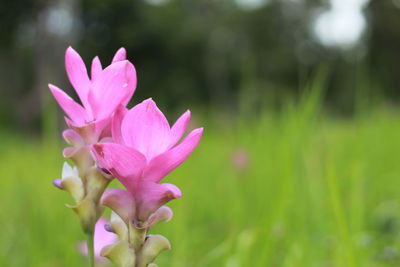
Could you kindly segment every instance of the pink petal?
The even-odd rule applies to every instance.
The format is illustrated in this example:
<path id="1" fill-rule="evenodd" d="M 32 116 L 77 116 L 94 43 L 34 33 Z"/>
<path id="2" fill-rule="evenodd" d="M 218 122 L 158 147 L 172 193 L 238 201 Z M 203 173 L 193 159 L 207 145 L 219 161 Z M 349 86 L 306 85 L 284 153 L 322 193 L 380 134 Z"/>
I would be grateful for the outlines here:
<path id="1" fill-rule="evenodd" d="M 132 148 L 125 146 L 117 144 L 111 143 L 99 143 L 91 146 L 91 150 L 98 162 L 102 167 L 106 169 L 116 178 L 130 191 L 134 187 L 136 182 L 141 176 L 143 169 L 146 164 L 146 160 L 144 156 L 139 152 Z"/>
<path id="2" fill-rule="evenodd" d="M 120 61 L 111 65 L 104 69 L 100 76 L 93 81 L 92 85 L 92 89 L 89 93 L 88 101 L 91 105 L 95 119 L 100 119 L 108 117 L 112 114 L 118 105 L 123 104 L 133 95 L 136 87 L 136 72 L 133 65 L 127 61 Z"/>
<path id="3" fill-rule="evenodd" d="M 119 49 L 114 56 L 112 62 L 113 63 L 120 61 L 126 60 L 126 52 L 125 47 L 124 49 L 123 47 Z"/>
<path id="4" fill-rule="evenodd" d="M 114 113 L 112 120 L 112 137 L 115 143 L 122 144 L 124 144 L 124 141 L 122 136 L 121 127 L 122 122 L 125 115 L 128 111 L 129 110 L 125 107 L 121 105 L 120 106 L 119 105 Z"/>
<path id="5" fill-rule="evenodd" d="M 73 129 L 76 127 L 81 127 L 83 126 L 78 126 L 78 124 L 77 124 L 66 116 L 64 116 L 64 119 L 66 123 L 68 126 L 69 127 Z M 79 133 L 77 130 L 78 134 L 79 134 Z"/>
<path id="6" fill-rule="evenodd" d="M 114 56 L 112 63 L 114 63 L 120 61 L 126 60 L 126 51 L 123 47 L 119 49 Z M 133 90 L 131 93 L 132 94 L 127 94 L 126 96 L 121 102 L 122 105 L 125 106 L 129 103 L 130 99 L 131 99 L 134 92 Z M 133 74 L 136 75 L 136 74 L 137 73 Z M 136 85 L 135 86 L 136 88 Z"/>
<path id="7" fill-rule="evenodd" d="M 144 171 L 143 176 L 151 181 L 156 182 L 160 181 L 162 179 L 169 173 L 183 163 L 186 159 L 192 152 L 198 144 L 201 138 L 203 132 L 203 128 L 199 128 L 192 131 L 183 141 L 173 148 L 151 160 Z"/>
<path id="8" fill-rule="evenodd" d="M 96 120 L 96 121 L 92 123 L 95 125 L 95 130 L 97 138 L 98 137 L 96 140 L 96 142 L 100 140 L 100 139 L 109 138 L 111 137 L 111 118 L 106 118 L 101 120 Z"/>
<path id="9" fill-rule="evenodd" d="M 165 183 L 163 184 L 159 184 L 151 182 L 146 181 L 142 181 L 136 190 L 136 200 L 137 218 L 140 222 L 134 222 L 137 224 L 141 222 L 144 222 L 157 210 L 162 206 L 171 200 L 181 197 L 182 194 L 179 188 L 172 184 Z"/>
<path id="10" fill-rule="evenodd" d="M 101 200 L 101 204 L 108 207 L 116 213 L 126 223 L 127 223 L 133 220 L 135 213 L 135 202 L 130 192 L 126 190 L 119 188 L 113 188 L 111 189 L 107 189 L 103 194 Z"/>
<path id="11" fill-rule="evenodd" d="M 103 130 L 100 136 L 99 135 L 99 140 L 104 140 L 101 142 L 112 142 L 111 135 L 112 137 L 111 127 L 111 123 L 108 123 L 104 129 Z M 103 141 L 105 140 L 109 139 L 108 140 L 110 141 Z M 111 121 L 110 119 L 109 121 Z"/>
<path id="12" fill-rule="evenodd" d="M 109 232 L 105 230 L 105 226 L 108 222 L 107 221 L 104 217 L 101 217 L 97 222 L 95 226 L 94 239 L 94 248 L 96 257 L 100 257 L 100 252 L 102 248 L 108 245 L 110 245 L 117 241 L 117 235 L 113 233 Z"/>
<path id="13" fill-rule="evenodd" d="M 143 230 L 145 228 L 150 228 L 156 225 L 160 222 L 172 220 L 171 219 L 173 215 L 173 214 L 172 210 L 168 207 L 167 206 L 163 206 L 161 207 L 149 216 L 149 218 L 142 226 Z M 139 228 L 141 227 L 135 226 Z"/>
<path id="14" fill-rule="evenodd" d="M 88 255 L 87 245 L 86 242 L 80 242 L 78 245 L 78 249 L 80 253 L 86 256 Z"/>
<path id="15" fill-rule="evenodd" d="M 101 75 L 103 68 L 102 70 L 102 65 L 100 60 L 98 56 L 97 56 L 93 59 L 91 67 L 91 79 L 94 80 L 99 79 L 97 78 Z"/>
<path id="16" fill-rule="evenodd" d="M 88 107 L 87 99 L 90 86 L 91 83 L 89 79 L 86 67 L 82 59 L 78 53 L 70 46 L 66 51 L 65 62 L 67 74 L 71 83 L 75 89 L 84 106 Z"/>
<path id="17" fill-rule="evenodd" d="M 123 138 L 126 144 L 136 149 L 146 156 L 147 160 L 149 160 L 165 151 L 170 143 L 170 128 L 167 120 L 161 111 L 157 107 L 155 103 L 152 99 L 147 99 L 130 110 L 128 111 L 123 120 L 121 129 Z"/>
<path id="18" fill-rule="evenodd" d="M 60 106 L 71 120 L 76 124 L 78 125 L 82 125 L 85 123 L 86 115 L 84 108 L 77 103 L 70 97 L 67 94 L 57 87 L 51 84 L 49 84 L 50 91 L 51 91 L 54 97 Z"/>
<path id="19" fill-rule="evenodd" d="M 68 130 L 64 130 L 62 134 L 65 141 L 69 144 L 76 147 L 80 147 L 84 145 L 84 141 L 80 135 L 74 130 L 70 129 L 66 129 Z"/>
<path id="20" fill-rule="evenodd" d="M 135 91 L 137 84 L 137 80 L 136 71 L 134 67 L 135 66 L 131 65 L 133 68 L 128 69 L 126 70 L 127 74 L 127 77 L 130 77 L 130 84 L 133 84 L 130 86 L 134 89 L 128 89 L 127 88 L 125 97 L 122 99 L 121 104 L 121 105 L 126 106 L 130 101 Z"/>
<path id="21" fill-rule="evenodd" d="M 101 261 L 107 261 L 107 259 L 101 256 L 100 253 L 102 248 L 108 245 L 110 245 L 116 242 L 117 240 L 117 235 L 116 235 L 105 230 L 104 227 L 107 222 L 105 218 L 101 217 L 97 222 L 95 226 L 94 239 L 94 249 L 96 260 Z M 87 248 L 86 242 L 83 242 L 79 243 L 79 250 L 82 254 L 87 256 L 88 253 Z"/>
<path id="22" fill-rule="evenodd" d="M 188 110 L 182 115 L 181 115 L 172 127 L 171 130 L 171 141 L 169 147 L 172 147 L 180 140 L 184 133 L 189 123 L 191 114 L 189 110 Z"/>
<path id="23" fill-rule="evenodd" d="M 65 148 L 64 148 L 62 153 L 64 158 L 70 158 L 76 154 L 80 149 L 81 148 L 71 147 L 67 147 Z"/>

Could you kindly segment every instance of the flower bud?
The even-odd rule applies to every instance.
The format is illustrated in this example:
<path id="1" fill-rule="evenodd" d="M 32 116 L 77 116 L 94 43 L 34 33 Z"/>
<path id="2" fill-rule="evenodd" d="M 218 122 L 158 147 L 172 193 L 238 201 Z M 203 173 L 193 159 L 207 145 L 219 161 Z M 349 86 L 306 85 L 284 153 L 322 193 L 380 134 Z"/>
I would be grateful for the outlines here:
<path id="1" fill-rule="evenodd" d="M 99 202 L 100 199 L 104 191 L 111 180 L 104 177 L 102 171 L 96 167 L 94 166 L 93 166 L 88 169 L 86 177 L 86 195 L 90 198 L 92 198 L 95 202 Z"/>
<path id="2" fill-rule="evenodd" d="M 62 188 L 68 191 L 77 203 L 79 203 L 82 199 L 84 196 L 84 189 L 82 181 L 79 177 L 73 176 L 68 176 L 70 177 L 66 177 L 61 180 L 61 184 Z"/>
<path id="3" fill-rule="evenodd" d="M 150 235 L 148 236 L 147 236 L 146 240 L 140 252 L 139 251 L 137 266 L 140 267 L 145 267 L 153 261 L 162 251 L 171 249 L 171 246 L 169 241 L 164 236 L 160 235 Z"/>
<path id="4" fill-rule="evenodd" d="M 75 201 L 77 203 L 78 203 L 83 199 L 84 195 L 84 186 L 76 168 L 76 167 L 72 168 L 66 161 L 63 166 L 62 173 L 62 179 L 56 179 L 53 183 L 53 184 L 61 189 L 68 191 L 71 195 Z"/>
<path id="5" fill-rule="evenodd" d="M 128 229 L 125 223 L 116 213 L 112 211 L 111 213 L 111 217 L 110 221 L 111 227 L 113 232 L 118 235 L 119 240 L 128 240 Z"/>
<path id="6" fill-rule="evenodd" d="M 106 257 L 117 266 L 120 267 L 130 267 L 135 266 L 135 259 L 136 261 L 134 250 L 130 248 L 129 244 L 126 240 L 122 240 L 112 245 L 107 246 L 102 249 L 100 255 L 104 257 Z"/>

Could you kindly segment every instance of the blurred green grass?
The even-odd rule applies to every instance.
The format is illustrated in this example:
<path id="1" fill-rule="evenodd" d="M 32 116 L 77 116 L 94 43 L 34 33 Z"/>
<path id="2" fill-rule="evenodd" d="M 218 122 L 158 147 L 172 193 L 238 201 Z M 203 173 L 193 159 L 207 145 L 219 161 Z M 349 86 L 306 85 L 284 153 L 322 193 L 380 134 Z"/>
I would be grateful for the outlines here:
<path id="1" fill-rule="evenodd" d="M 220 127 L 218 123 L 206 123 L 204 137 L 200 145 L 187 162 L 164 180 L 178 185 L 184 194 L 182 198 L 169 203 L 175 214 L 172 221 L 158 226 L 151 232 L 163 234 L 171 241 L 173 249 L 162 254 L 157 261 L 160 267 L 217 266 L 235 267 L 244 266 L 400 266 L 400 112 L 386 108 L 380 108 L 346 119 L 335 118 L 320 112 L 320 92 L 316 89 L 297 104 L 288 104 L 286 109 L 278 114 L 267 112 L 256 118 L 241 120 L 233 127 Z M 84 239 L 74 213 L 63 205 L 70 202 L 68 195 L 52 186 L 52 179 L 60 176 L 63 159 L 61 155 L 63 143 L 54 141 L 40 141 L 9 133 L 1 133 L 0 160 L 1 180 L 0 211 L 0 266 L 30 266 L 34 267 L 61 266 L 86 266 L 85 260 L 77 251 L 77 242 Z M 232 159 L 238 151 L 248 155 L 248 168 L 241 170 L 236 169 Z"/>

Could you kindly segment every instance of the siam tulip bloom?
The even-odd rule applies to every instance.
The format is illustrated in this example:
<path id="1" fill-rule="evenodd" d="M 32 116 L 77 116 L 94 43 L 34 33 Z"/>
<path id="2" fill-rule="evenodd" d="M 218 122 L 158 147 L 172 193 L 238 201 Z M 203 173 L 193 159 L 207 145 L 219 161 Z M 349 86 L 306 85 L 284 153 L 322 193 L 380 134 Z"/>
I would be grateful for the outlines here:
<path id="1" fill-rule="evenodd" d="M 126 60 L 126 52 L 124 48 L 119 49 L 112 60 L 112 64 L 103 69 L 99 58 L 95 57 L 92 62 L 91 69 L 91 77 L 89 78 L 86 67 L 82 59 L 79 55 L 73 48 L 69 47 L 66 52 L 65 59 L 66 70 L 70 81 L 74 88 L 82 104 L 77 103 L 63 91 L 50 83 L 49 86 L 50 90 L 58 103 L 67 115 L 66 121 L 70 128 L 74 129 L 84 138 L 87 143 L 96 143 L 101 136 L 102 132 L 106 130 L 111 119 L 111 115 L 119 105 L 125 106 L 129 101 L 133 94 L 136 88 L 136 72 L 134 66 L 130 62 Z"/>
<path id="2" fill-rule="evenodd" d="M 106 230 L 107 225 L 108 227 L 108 222 L 104 217 L 100 217 L 95 226 L 94 235 L 94 252 L 96 260 L 100 263 L 101 262 L 106 262 L 107 260 L 106 258 L 101 256 L 101 249 L 116 242 L 117 240 L 117 235 L 113 233 Z M 88 252 L 86 243 L 81 243 L 80 245 L 80 249 L 81 253 L 87 256 Z"/>
<path id="3" fill-rule="evenodd" d="M 171 209 L 163 205 L 173 199 L 181 196 L 181 192 L 175 185 L 159 182 L 186 159 L 198 144 L 202 135 L 203 128 L 195 129 L 180 142 L 190 120 L 190 111 L 185 112 L 172 127 L 153 101 L 149 98 L 129 111 L 125 107 L 136 89 L 136 73 L 132 64 L 126 60 L 126 52 L 122 47 L 116 54 L 110 66 L 103 68 L 98 57 L 93 59 L 89 78 L 85 65 L 79 54 L 70 47 L 66 52 L 66 68 L 68 76 L 82 104 L 77 103 L 60 89 L 49 83 L 49 88 L 58 103 L 66 114 L 66 121 L 70 129 L 63 131 L 63 137 L 70 146 L 63 150 L 64 157 L 69 158 L 75 163 L 74 167 L 64 163 L 62 178 L 54 180 L 53 184 L 58 188 L 68 191 L 76 203 L 67 206 L 74 210 L 78 216 L 83 230 L 87 237 L 87 246 L 81 246 L 82 253 L 88 255 L 90 266 L 95 267 L 95 259 L 103 265 L 105 256 L 119 267 L 158 267 L 153 262 L 159 253 L 170 248 L 169 240 L 160 235 L 147 235 L 149 228 L 162 221 L 169 221 L 172 217 Z M 117 178 L 126 188 L 104 191 L 113 177 Z M 110 207 L 113 211 L 109 225 L 101 216 L 104 210 L 102 205 Z"/>
<path id="4" fill-rule="evenodd" d="M 165 203 L 181 196 L 181 191 L 174 185 L 167 183 L 159 183 L 165 176 L 184 162 L 198 144 L 202 135 L 203 129 L 199 128 L 194 130 L 178 143 L 185 131 L 190 119 L 190 111 L 185 112 L 171 128 L 163 114 L 152 99 L 147 99 L 128 111 L 124 107 L 119 107 L 114 116 L 112 124 L 112 136 L 115 143 L 101 143 L 93 145 L 91 149 L 97 160 L 99 165 L 107 170 L 124 185 L 127 190 L 119 189 L 108 189 L 102 197 L 102 203 L 113 210 L 127 223 L 132 223 L 138 228 L 149 228 L 154 221 L 167 220 L 171 217 L 169 208 L 162 207 Z"/>
<path id="5" fill-rule="evenodd" d="M 93 59 L 91 67 L 91 77 L 89 78 L 86 67 L 82 59 L 75 50 L 70 47 L 66 50 L 65 61 L 67 74 L 80 100 L 82 105 L 77 103 L 60 89 L 53 85 L 49 84 L 49 88 L 58 103 L 67 115 L 66 120 L 70 129 L 63 131 L 63 137 L 70 146 L 64 149 L 63 156 L 70 159 L 76 164 L 76 175 L 67 179 L 56 180 L 55 185 L 70 192 L 76 201 L 75 205 L 70 206 L 79 216 L 84 232 L 91 236 L 96 222 L 103 212 L 103 208 L 99 202 L 104 191 L 111 180 L 110 176 L 98 169 L 91 154 L 89 145 L 104 140 L 111 135 L 111 118 L 116 109 L 120 105 L 124 106 L 128 103 L 136 88 L 136 72 L 134 67 L 126 58 L 126 52 L 124 48 L 118 50 L 109 66 L 103 69 L 98 56 Z"/>

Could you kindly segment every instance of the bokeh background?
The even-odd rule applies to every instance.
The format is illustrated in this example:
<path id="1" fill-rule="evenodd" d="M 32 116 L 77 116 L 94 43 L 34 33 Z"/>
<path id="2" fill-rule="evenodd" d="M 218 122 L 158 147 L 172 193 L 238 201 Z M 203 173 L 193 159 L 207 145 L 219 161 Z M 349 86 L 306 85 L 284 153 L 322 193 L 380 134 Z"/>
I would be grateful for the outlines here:
<path id="1" fill-rule="evenodd" d="M 0 2 L 0 156 L 0 226 L 0 266 L 85 266 L 85 258 L 77 252 L 78 241 L 84 238 L 74 214 L 63 204 L 71 202 L 66 193 L 51 187 L 52 179 L 61 176 L 63 142 L 59 134 L 65 127 L 61 112 L 48 90 L 47 83 L 56 84 L 76 98 L 64 71 L 64 51 L 71 44 L 88 64 L 97 54 L 106 66 L 118 48 L 125 47 L 138 72 L 138 87 L 130 106 L 152 96 L 172 122 L 188 107 L 193 113 L 192 127 L 205 126 L 205 134 L 200 146 L 185 164 L 166 178 L 183 189 L 184 197 L 171 203 L 176 215 L 173 220 L 154 229 L 152 233 L 161 233 L 171 240 L 173 250 L 162 254 L 158 260 L 159 266 L 187 267 L 192 266 L 400 266 L 400 93 L 400 0 L 53 0 L 15 0 Z"/>

